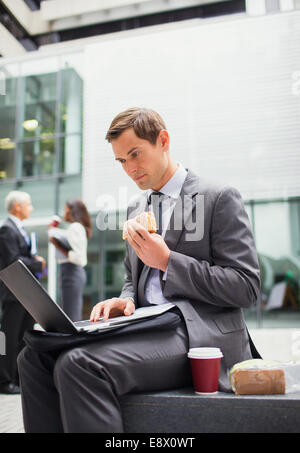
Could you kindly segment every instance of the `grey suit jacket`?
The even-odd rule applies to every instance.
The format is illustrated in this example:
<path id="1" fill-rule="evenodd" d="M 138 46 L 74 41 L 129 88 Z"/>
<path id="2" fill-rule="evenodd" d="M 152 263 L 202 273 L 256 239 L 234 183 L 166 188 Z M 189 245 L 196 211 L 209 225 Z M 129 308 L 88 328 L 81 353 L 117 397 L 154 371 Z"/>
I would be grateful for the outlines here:
<path id="1" fill-rule="evenodd" d="M 249 336 L 244 320 L 242 308 L 250 307 L 257 302 L 260 292 L 260 275 L 257 255 L 248 217 L 239 192 L 231 187 L 217 184 L 198 177 L 189 170 L 171 219 L 164 239 L 171 251 L 166 281 L 161 281 L 163 294 L 168 301 L 172 302 L 180 309 L 186 323 L 190 347 L 210 346 L 221 348 L 224 356 L 221 362 L 220 390 L 229 391 L 228 370 L 237 362 L 259 356 Z M 142 304 L 138 297 L 138 286 L 142 265 L 133 248 L 128 245 L 125 259 L 126 279 L 120 297 L 133 297 L 137 307 Z M 136 203 L 128 208 L 128 219 L 146 210 L 146 194 L 143 194 Z"/>

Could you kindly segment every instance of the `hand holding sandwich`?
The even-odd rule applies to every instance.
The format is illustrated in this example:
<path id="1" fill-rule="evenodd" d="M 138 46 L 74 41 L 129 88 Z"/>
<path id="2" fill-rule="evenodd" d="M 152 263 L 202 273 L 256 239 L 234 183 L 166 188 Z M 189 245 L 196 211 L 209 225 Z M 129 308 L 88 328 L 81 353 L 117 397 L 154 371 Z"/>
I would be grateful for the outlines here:
<path id="1" fill-rule="evenodd" d="M 160 235 L 153 233 L 149 233 L 144 226 L 132 219 L 127 221 L 127 230 L 128 234 L 127 239 L 129 243 L 135 250 L 138 257 L 142 260 L 144 264 L 150 267 L 159 269 L 165 272 L 167 268 L 170 254 L 170 250 L 164 240 Z"/>

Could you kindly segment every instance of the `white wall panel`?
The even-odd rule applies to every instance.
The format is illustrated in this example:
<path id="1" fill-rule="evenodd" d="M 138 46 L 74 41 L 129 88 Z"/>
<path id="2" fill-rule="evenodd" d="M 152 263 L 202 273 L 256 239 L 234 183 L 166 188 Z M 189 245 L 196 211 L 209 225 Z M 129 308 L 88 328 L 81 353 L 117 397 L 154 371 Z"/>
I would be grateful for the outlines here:
<path id="1" fill-rule="evenodd" d="M 97 195 L 108 193 L 117 197 L 119 186 L 127 187 L 130 195 L 139 191 L 114 160 L 111 148 L 103 139 L 113 117 L 122 110 L 137 105 L 155 108 L 164 118 L 171 135 L 171 153 L 187 167 L 191 168 L 200 175 L 232 184 L 240 190 L 245 199 L 255 199 L 294 196 L 300 195 L 300 85 L 297 71 L 300 71 L 300 12 L 291 12 L 252 18 L 234 18 L 230 20 L 204 23 L 188 28 L 181 28 L 134 36 L 88 45 L 85 50 L 84 155 L 83 195 L 91 210 L 96 208 Z"/>

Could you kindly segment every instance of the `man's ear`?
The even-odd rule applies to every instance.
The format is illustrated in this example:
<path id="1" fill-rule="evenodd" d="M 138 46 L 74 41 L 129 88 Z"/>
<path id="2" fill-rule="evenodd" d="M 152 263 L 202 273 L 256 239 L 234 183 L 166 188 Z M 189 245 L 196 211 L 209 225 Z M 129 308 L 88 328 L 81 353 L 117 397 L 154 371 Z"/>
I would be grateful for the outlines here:
<path id="1" fill-rule="evenodd" d="M 170 143 L 169 134 L 167 130 L 161 130 L 159 134 L 159 138 L 160 142 L 161 145 L 164 150 L 164 151 L 168 151 L 169 147 L 169 141 Z"/>
<path id="2" fill-rule="evenodd" d="M 21 207 L 19 202 L 15 202 L 13 206 L 9 212 L 10 214 L 14 215 L 18 213 L 19 213 Z"/>

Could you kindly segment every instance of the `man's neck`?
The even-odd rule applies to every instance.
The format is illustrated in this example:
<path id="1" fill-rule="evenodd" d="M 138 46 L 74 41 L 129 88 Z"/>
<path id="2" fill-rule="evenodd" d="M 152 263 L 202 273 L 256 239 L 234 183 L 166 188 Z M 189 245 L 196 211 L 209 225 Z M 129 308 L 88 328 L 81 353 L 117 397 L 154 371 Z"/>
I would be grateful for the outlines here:
<path id="1" fill-rule="evenodd" d="M 23 217 L 22 219 L 21 216 L 17 213 L 13 212 L 9 212 L 10 215 L 16 218 L 20 221 L 23 221 Z"/>
<path id="2" fill-rule="evenodd" d="M 161 180 L 157 186 L 152 188 L 153 191 L 159 191 L 173 176 L 177 170 L 178 168 L 178 164 L 172 161 L 171 160 Z"/>
<path id="3" fill-rule="evenodd" d="M 19 228 L 24 225 L 23 224 L 23 223 L 21 219 L 17 216 L 15 214 L 9 213 L 9 217 L 14 224 Z"/>

